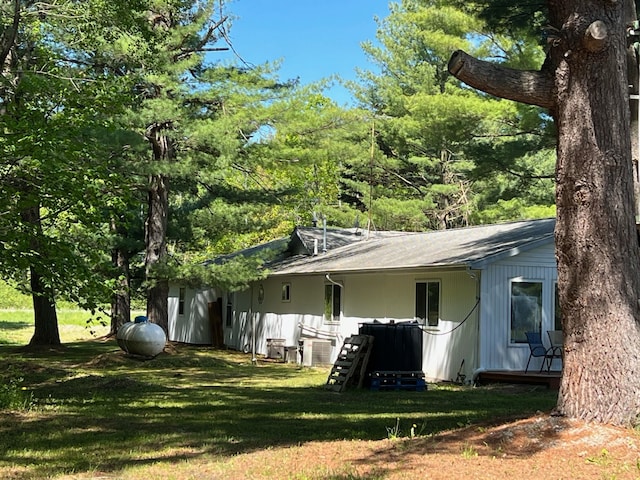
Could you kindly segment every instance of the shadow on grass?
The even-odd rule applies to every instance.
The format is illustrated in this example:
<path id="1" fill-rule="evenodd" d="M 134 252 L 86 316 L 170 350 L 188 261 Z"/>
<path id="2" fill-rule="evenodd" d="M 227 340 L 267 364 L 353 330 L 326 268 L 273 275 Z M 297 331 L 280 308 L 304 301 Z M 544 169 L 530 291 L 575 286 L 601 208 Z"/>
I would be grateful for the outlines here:
<path id="1" fill-rule="evenodd" d="M 16 345 L 17 343 L 13 337 L 15 332 L 32 327 L 32 323 L 19 321 L 0 321 L 0 345 Z M 8 333 L 9 338 L 5 338 L 2 332 Z"/>
<path id="2" fill-rule="evenodd" d="M 36 408 L 32 412 L 0 414 L 0 465 L 20 465 L 28 469 L 26 476 L 54 476 L 67 472 L 100 471 L 115 472 L 128 467 L 204 456 L 222 457 L 269 447 L 301 444 L 307 442 L 349 439 L 372 440 L 387 438 L 390 428 L 399 423 L 399 436 L 407 436 L 411 424 L 419 425 L 421 434 L 426 435 L 485 421 L 492 418 L 521 415 L 552 408 L 556 395 L 545 390 L 530 387 L 524 395 L 508 391 L 455 387 L 430 389 L 425 392 L 374 392 L 367 390 L 349 390 L 341 394 L 323 390 L 328 370 L 302 369 L 294 365 L 277 364 L 253 365 L 245 355 L 207 349 L 183 349 L 178 355 L 162 355 L 148 362 L 130 358 L 114 347 L 114 342 L 87 342 L 67 346 L 64 352 L 40 353 L 28 358 L 0 347 L 0 359 L 22 367 L 26 384 L 36 400 Z"/>
<path id="3" fill-rule="evenodd" d="M 29 322 L 4 321 L 0 321 L 0 330 L 18 330 L 31 327 L 33 326 L 33 324 Z"/>

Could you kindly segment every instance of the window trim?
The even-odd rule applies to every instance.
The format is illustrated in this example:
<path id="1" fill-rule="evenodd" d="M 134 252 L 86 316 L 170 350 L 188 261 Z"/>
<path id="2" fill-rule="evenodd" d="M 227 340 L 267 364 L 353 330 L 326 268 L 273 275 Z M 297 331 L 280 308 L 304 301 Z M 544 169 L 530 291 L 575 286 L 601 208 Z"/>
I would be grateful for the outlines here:
<path id="1" fill-rule="evenodd" d="M 284 304 L 285 303 L 291 302 L 291 282 L 282 282 L 281 287 L 281 300 Z"/>
<path id="2" fill-rule="evenodd" d="M 554 330 L 562 330 L 562 312 L 559 308 L 560 303 L 559 299 L 558 282 L 556 279 L 553 283 L 552 309 L 551 311 L 553 315 L 553 322 Z M 559 313 L 559 319 L 557 313 Z"/>
<path id="3" fill-rule="evenodd" d="M 526 283 L 537 284 L 540 286 L 539 307 L 539 319 L 538 330 L 541 334 L 545 317 L 544 308 L 545 286 L 545 279 L 523 277 L 514 277 L 509 279 L 508 296 L 508 317 L 509 321 L 508 330 L 509 331 L 508 340 L 509 345 L 514 346 L 527 346 L 527 341 L 525 337 L 520 340 L 514 340 L 513 335 L 513 285 L 519 283 Z"/>
<path id="4" fill-rule="evenodd" d="M 344 287 L 342 284 L 335 282 L 325 282 L 323 292 L 323 324 L 338 324 L 341 322 L 343 315 Z M 331 317 L 327 318 L 326 304 L 327 298 L 327 287 L 331 287 Z M 339 303 L 337 315 L 335 315 L 335 293 L 336 289 L 339 289 Z"/>
<path id="5" fill-rule="evenodd" d="M 232 328 L 234 320 L 234 307 L 235 293 L 228 293 L 227 295 L 225 309 L 225 328 Z"/>
<path id="6" fill-rule="evenodd" d="M 186 287 L 179 287 L 178 300 L 178 315 L 180 316 L 184 316 L 185 314 L 186 298 Z"/>
<path id="7" fill-rule="evenodd" d="M 257 300 L 258 304 L 262 304 L 264 301 L 265 295 L 264 286 L 261 282 L 258 287 L 257 298 Z"/>
<path id="8" fill-rule="evenodd" d="M 436 329 L 439 327 L 442 320 L 442 279 L 438 278 L 422 278 L 414 280 L 414 319 L 426 327 Z M 429 314 L 429 284 L 438 284 L 438 298 L 437 319 L 435 323 L 430 323 Z M 424 284 L 425 288 L 424 297 L 425 297 L 424 314 L 424 318 L 418 316 L 418 293 L 417 289 L 419 284 Z"/>

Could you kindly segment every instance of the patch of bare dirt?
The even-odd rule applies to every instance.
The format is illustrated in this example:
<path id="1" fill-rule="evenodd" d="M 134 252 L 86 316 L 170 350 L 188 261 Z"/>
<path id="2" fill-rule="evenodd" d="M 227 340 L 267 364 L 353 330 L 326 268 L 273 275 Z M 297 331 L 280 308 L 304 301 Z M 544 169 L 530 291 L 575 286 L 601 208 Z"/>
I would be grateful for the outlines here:
<path id="1" fill-rule="evenodd" d="M 106 368 L 113 367 L 127 363 L 126 354 L 122 351 L 116 351 L 112 352 L 109 352 L 97 355 L 90 360 L 91 361 L 86 362 L 86 366 L 90 367 L 101 368 Z M 74 367 L 80 366 L 79 364 Z"/>
<path id="2" fill-rule="evenodd" d="M 287 448 L 276 448 L 237 456 L 217 466 L 225 479 L 261 479 L 282 478 L 305 479 L 488 479 L 509 478 L 580 479 L 640 479 L 640 463 L 639 436 L 634 430 L 567 420 L 561 417 L 539 416 L 491 427 L 470 427 L 433 436 L 399 440 L 363 441 L 315 442 Z"/>
<path id="3" fill-rule="evenodd" d="M 129 480 L 142 478 L 182 480 L 192 479 L 223 480 L 264 480 L 268 479 L 305 480 L 439 480 L 478 479 L 613 480 L 640 479 L 640 436 L 634 430 L 567 420 L 562 418 L 540 415 L 504 424 L 484 427 L 475 426 L 430 436 L 394 440 L 364 441 L 311 442 L 292 447 L 269 448 L 228 458 L 178 454 L 173 461 L 159 461 L 115 474 L 97 471 L 60 476 L 55 480 Z M 20 470 L 4 471 L 11 478 L 25 478 Z"/>

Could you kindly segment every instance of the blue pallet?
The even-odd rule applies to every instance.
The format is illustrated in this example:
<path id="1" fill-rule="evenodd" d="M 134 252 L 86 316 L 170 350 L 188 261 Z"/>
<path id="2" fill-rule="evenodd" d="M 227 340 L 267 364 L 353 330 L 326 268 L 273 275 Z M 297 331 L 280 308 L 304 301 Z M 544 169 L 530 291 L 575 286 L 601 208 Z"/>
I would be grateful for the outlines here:
<path id="1" fill-rule="evenodd" d="M 371 381 L 370 388 L 375 391 L 386 390 L 393 390 L 397 391 L 401 390 L 424 391 L 426 388 L 426 384 L 423 372 L 393 372 L 377 371 L 370 373 Z"/>

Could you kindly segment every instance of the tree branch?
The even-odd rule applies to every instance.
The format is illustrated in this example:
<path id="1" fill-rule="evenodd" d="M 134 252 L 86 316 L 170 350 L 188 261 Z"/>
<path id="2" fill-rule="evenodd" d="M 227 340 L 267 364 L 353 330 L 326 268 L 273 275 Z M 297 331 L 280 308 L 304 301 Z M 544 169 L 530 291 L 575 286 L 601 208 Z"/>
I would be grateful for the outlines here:
<path id="1" fill-rule="evenodd" d="M 472 87 L 495 96 L 527 104 L 535 105 L 545 108 L 553 108 L 555 104 L 553 96 L 554 84 L 552 77 L 540 71 L 528 71 L 511 69 L 477 59 L 460 50 L 452 54 L 448 66 L 449 72 L 455 77 Z"/>
<path id="2" fill-rule="evenodd" d="M 174 60 L 177 61 L 188 57 L 194 53 L 199 53 L 207 51 L 224 51 L 228 49 L 225 47 L 207 47 L 208 44 L 216 40 L 214 36 L 215 32 L 223 26 L 228 17 L 225 16 L 212 25 L 210 25 L 208 29 L 194 46 L 181 48 L 180 52 L 175 56 Z"/>
<path id="3" fill-rule="evenodd" d="M 5 64 L 10 51 L 14 46 L 20 22 L 20 17 L 21 9 L 19 0 L 15 0 L 13 3 L 13 12 L 12 25 L 5 28 L 1 36 L 0 66 L 1 65 L 6 68 Z"/>
<path id="4" fill-rule="evenodd" d="M 596 53 L 603 50 L 606 46 L 606 40 L 608 36 L 608 31 L 604 22 L 597 20 L 589 25 L 585 33 L 583 44 L 587 50 L 593 53 Z"/>

